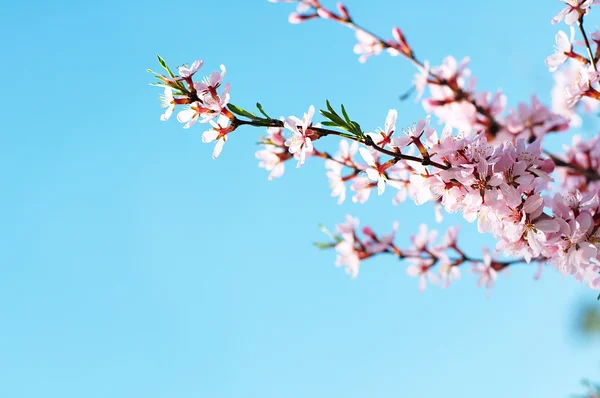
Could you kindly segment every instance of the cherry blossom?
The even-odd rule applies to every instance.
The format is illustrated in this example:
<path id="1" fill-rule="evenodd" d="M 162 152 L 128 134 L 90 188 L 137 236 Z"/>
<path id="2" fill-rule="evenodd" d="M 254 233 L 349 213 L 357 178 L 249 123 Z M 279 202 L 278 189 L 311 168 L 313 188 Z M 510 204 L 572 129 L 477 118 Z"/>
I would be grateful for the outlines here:
<path id="1" fill-rule="evenodd" d="M 406 271 L 408 275 L 414 277 L 418 277 L 419 283 L 419 289 L 421 292 L 425 291 L 426 287 L 428 281 L 433 284 L 439 284 L 439 279 L 437 275 L 432 272 L 433 262 L 430 260 L 426 260 L 418 258 L 415 259 L 411 258 L 407 260 L 414 264 L 407 267 Z"/>
<path id="2" fill-rule="evenodd" d="M 368 150 L 364 148 L 360 148 L 359 151 L 362 157 L 369 167 L 365 171 L 369 180 L 377 184 L 378 194 L 381 195 L 385 191 L 385 187 L 387 178 L 381 167 L 377 165 L 373 156 Z"/>
<path id="3" fill-rule="evenodd" d="M 189 128 L 195 124 L 198 120 L 201 114 L 205 113 L 205 108 L 198 102 L 193 102 L 188 108 L 183 110 L 179 112 L 177 116 L 177 120 L 181 123 L 185 123 L 184 127 L 185 129 Z"/>
<path id="4" fill-rule="evenodd" d="M 571 31 L 570 39 L 563 31 L 559 31 L 556 37 L 556 47 L 555 45 L 556 52 L 548 57 L 547 56 L 546 63 L 551 73 L 552 72 L 556 71 L 561 65 L 567 61 L 572 53 L 572 45 L 574 37 L 574 30 L 571 26 Z"/>
<path id="5" fill-rule="evenodd" d="M 183 106 L 176 116 L 186 129 L 198 122 L 209 123 L 213 127 L 202 135 L 203 142 L 214 142 L 213 159 L 218 157 L 229 134 L 241 127 L 267 127 L 267 136 L 260 140 L 261 148 L 255 153 L 259 167 L 267 169 L 269 179 L 282 177 L 286 161 L 296 158 L 298 168 L 311 156 L 324 161 L 331 194 L 341 204 L 352 190 L 352 202 L 365 203 L 376 186 L 380 196 L 386 188 L 395 192 L 391 203 L 398 204 L 409 199 L 419 206 L 431 201 L 438 221 L 443 212 L 461 212 L 464 219 L 475 224 L 478 232 L 493 235 L 497 254 L 503 253 L 508 259 L 494 260 L 486 248 L 479 259 L 459 246 L 457 229 L 450 229 L 439 243 L 437 231 L 422 224 L 406 248 L 396 244 L 397 222 L 391 233 L 380 235 L 368 226 L 358 231 L 358 220 L 350 217 L 330 235 L 331 242 L 318 246 L 337 250 L 336 265 L 344 268 L 353 277 L 357 276 L 362 262 L 379 255 L 392 255 L 408 263 L 407 274 L 418 277 L 420 290 L 424 290 L 428 281 L 446 288 L 460 277 L 465 264 L 472 264 L 479 284 L 490 289 L 500 273 L 517 264 L 528 262 L 538 263 L 538 268 L 549 265 L 594 289 L 600 289 L 600 134 L 586 140 L 576 136 L 560 155 L 541 149 L 550 134 L 563 132 L 583 121 L 577 112 L 596 110 L 600 99 L 600 33 L 594 31 L 589 42 L 583 26 L 583 17 L 597 0 L 563 0 L 566 6 L 554 19 L 554 24 L 564 19 L 568 25 L 578 24 L 583 40 L 574 41 L 574 28 L 570 28 L 570 37 L 562 31 L 556 35 L 555 53 L 545 60 L 555 79 L 550 109 L 533 94 L 530 100 L 508 110 L 506 95 L 500 91 L 476 91 L 476 81 L 468 67 L 469 57 L 459 62 L 452 56 L 446 56 L 440 66 L 418 60 L 400 28 L 392 28 L 392 39 L 383 39 L 356 24 L 343 4 L 332 10 L 326 9 L 318 0 L 300 0 L 290 18 L 295 24 L 317 18 L 340 24 L 353 30 L 358 41 L 354 48 L 360 62 L 385 51 L 407 59 L 416 67 L 415 90 L 427 115 L 400 134 L 395 134 L 399 114 L 394 108 L 388 111 L 383 129 L 368 130 L 349 117 L 344 106 L 338 115 L 329 102 L 322 112 L 324 127 L 313 121 L 316 109 L 312 105 L 302 117 L 272 118 L 257 104 L 258 112 L 247 111 L 230 103 L 231 84 L 223 82 L 227 70 L 224 65 L 201 81 L 193 81 L 203 62 L 198 60 L 190 66 L 179 67 L 180 77 L 176 78 L 158 57 L 170 77 L 154 73 L 164 89 L 161 120 L 168 120 L 177 106 Z M 321 146 L 321 138 L 340 139 L 337 153 L 332 155 Z M 430 121 L 433 116 L 444 126 L 439 132 Z M 358 151 L 364 163 L 353 160 Z M 270 0 L 283 3 L 295 2 L 287 0 Z"/>
<path id="6" fill-rule="evenodd" d="M 592 66 L 580 66 L 576 81 L 570 86 L 566 86 L 566 97 L 568 106 L 572 107 L 584 96 L 588 96 L 596 99 L 600 99 L 600 94 L 596 89 L 600 80 L 600 73 L 593 70 Z"/>
<path id="7" fill-rule="evenodd" d="M 264 149 L 256 152 L 256 157 L 260 160 L 259 167 L 264 168 L 268 171 L 272 171 L 267 178 L 270 180 L 281 177 L 284 173 L 284 164 L 278 154 L 274 152 Z"/>
<path id="8" fill-rule="evenodd" d="M 279 127 L 269 127 L 267 129 L 268 135 L 261 140 L 265 148 L 256 152 L 255 156 L 260 160 L 259 167 L 264 168 L 268 171 L 272 171 L 267 178 L 270 180 L 281 177 L 284 174 L 285 166 L 284 162 L 292 156 L 287 150 L 284 143 L 285 139 L 283 135 L 283 128 Z"/>
<path id="9" fill-rule="evenodd" d="M 379 54 L 384 50 L 384 46 L 380 40 L 374 37 L 370 34 L 362 30 L 358 29 L 356 32 L 356 38 L 358 42 L 354 47 L 354 53 L 360 55 L 359 60 L 361 63 L 365 63 L 370 56 Z"/>
<path id="10" fill-rule="evenodd" d="M 388 112 L 385 123 L 385 127 L 376 132 L 366 134 L 372 139 L 374 143 L 381 147 L 385 147 L 391 143 L 391 137 L 394 132 L 396 128 L 397 114 L 397 110 L 391 108 Z"/>
<path id="11" fill-rule="evenodd" d="M 160 118 L 160 120 L 164 121 L 168 120 L 171 116 L 175 108 L 175 101 L 173 96 L 173 92 L 171 88 L 166 87 L 164 90 L 164 94 L 161 98 L 161 107 L 167 108 L 164 113 Z"/>
<path id="12" fill-rule="evenodd" d="M 572 25 L 577 22 L 579 18 L 587 14 L 590 7 L 599 3 L 598 0 L 559 0 L 566 4 L 566 7 L 561 10 L 552 20 L 552 24 L 556 24 L 564 19 L 565 23 L 569 25 Z"/>
<path id="13" fill-rule="evenodd" d="M 497 272 L 492 266 L 492 258 L 490 253 L 488 249 L 484 247 L 483 252 L 483 261 L 478 263 L 474 264 L 471 270 L 473 273 L 478 275 L 478 280 L 477 285 L 481 287 L 485 286 L 490 292 L 497 278 Z"/>
<path id="14" fill-rule="evenodd" d="M 182 78 L 191 78 L 203 65 L 204 61 L 202 60 L 195 60 L 192 64 L 191 66 L 184 65 L 179 67 L 178 70 L 181 77 Z"/>
<path id="15" fill-rule="evenodd" d="M 212 157 L 215 159 L 219 156 L 227 139 L 227 134 L 232 131 L 231 128 L 230 121 L 226 116 L 220 115 L 216 124 L 213 120 L 209 121 L 213 128 L 203 133 L 202 137 L 202 141 L 205 143 L 216 142 Z"/>
<path id="16" fill-rule="evenodd" d="M 289 148 L 289 152 L 293 154 L 298 153 L 300 158 L 297 167 L 301 167 L 305 161 L 307 153 L 312 152 L 313 148 L 312 142 L 309 136 L 313 118 L 315 110 L 313 105 L 311 105 L 307 113 L 305 113 L 303 119 L 301 120 L 294 116 L 290 116 L 284 123 L 285 128 L 293 132 L 293 136 L 285 141 L 285 145 Z"/>

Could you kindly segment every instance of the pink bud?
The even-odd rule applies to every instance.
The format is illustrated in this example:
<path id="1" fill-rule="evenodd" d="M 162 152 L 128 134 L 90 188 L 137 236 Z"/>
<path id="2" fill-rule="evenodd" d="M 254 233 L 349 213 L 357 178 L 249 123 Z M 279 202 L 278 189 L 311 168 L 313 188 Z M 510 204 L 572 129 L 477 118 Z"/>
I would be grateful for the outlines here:
<path id="1" fill-rule="evenodd" d="M 405 38 L 403 34 L 399 28 L 398 27 L 394 27 L 392 31 L 393 36 L 400 46 L 400 51 L 406 55 L 411 55 L 412 51 L 407 43 Z"/>
<path id="2" fill-rule="evenodd" d="M 398 27 L 394 27 L 392 31 L 393 36 L 396 41 L 399 42 L 399 43 L 404 41 L 404 37 L 401 31 Z"/>
<path id="3" fill-rule="evenodd" d="M 338 2 L 337 4 L 337 8 L 339 12 L 344 20 L 349 21 L 351 20 L 349 13 L 346 7 L 342 2 Z"/>
<path id="4" fill-rule="evenodd" d="M 293 24 L 298 24 L 303 22 L 304 21 L 302 17 L 302 16 L 295 12 L 292 12 L 289 16 L 288 21 Z"/>
<path id="5" fill-rule="evenodd" d="M 299 24 L 306 21 L 310 19 L 316 18 L 318 16 L 317 14 L 301 15 L 295 12 L 292 12 L 289 16 L 288 21 L 293 24 Z"/>
<path id="6" fill-rule="evenodd" d="M 362 231 L 364 235 L 368 236 L 369 237 L 373 237 L 375 234 L 371 227 L 365 226 Z"/>
<path id="7" fill-rule="evenodd" d="M 328 19 L 336 21 L 342 20 L 339 17 L 328 10 L 327 10 L 323 8 L 318 8 L 317 11 L 318 15 L 322 18 L 324 19 Z"/>

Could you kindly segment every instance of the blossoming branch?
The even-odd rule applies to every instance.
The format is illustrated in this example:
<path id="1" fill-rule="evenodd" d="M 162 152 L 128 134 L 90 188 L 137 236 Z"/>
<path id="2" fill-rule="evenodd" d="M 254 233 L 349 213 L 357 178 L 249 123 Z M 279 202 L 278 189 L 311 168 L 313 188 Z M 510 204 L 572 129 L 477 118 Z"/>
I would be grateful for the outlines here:
<path id="1" fill-rule="evenodd" d="M 208 123 L 211 127 L 201 136 L 204 143 L 215 143 L 213 158 L 217 158 L 232 133 L 242 126 L 266 128 L 267 135 L 261 139 L 262 149 L 256 152 L 260 167 L 269 171 L 269 179 L 282 177 L 287 161 L 294 159 L 298 168 L 312 158 L 323 158 L 333 195 L 341 205 L 350 187 L 353 202 L 365 203 L 375 188 L 380 196 L 388 189 L 395 192 L 393 203 L 398 204 L 409 198 L 419 205 L 430 201 L 434 203 L 438 215 L 460 211 L 468 222 L 477 221 L 478 232 L 492 234 L 497 240 L 496 249 L 515 260 L 495 261 L 486 248 L 480 258 L 470 257 L 457 245 L 457 229 L 449 230 L 442 243 L 435 243 L 435 233 L 422 226 L 409 249 L 400 249 L 394 241 L 394 233 L 381 237 L 368 227 L 362 230 L 363 238 L 359 237 L 357 220 L 351 217 L 336 227 L 336 234 L 327 233 L 332 241 L 318 245 L 324 248 L 335 248 L 338 254 L 336 265 L 345 267 L 353 277 L 357 276 L 362 262 L 378 254 L 391 254 L 410 263 L 406 273 L 419 278 L 421 290 L 427 281 L 447 286 L 460 275 L 459 269 L 469 263 L 479 276 L 479 284 L 491 287 L 499 271 L 519 263 L 530 262 L 550 265 L 595 289 L 600 289 L 600 199 L 600 144 L 598 136 L 587 142 L 576 136 L 564 155 L 550 153 L 541 147 L 546 134 L 563 132 L 581 123 L 580 111 L 595 111 L 600 94 L 600 74 L 596 71 L 600 53 L 600 33 L 592 32 L 590 44 L 582 21 L 595 1 L 564 0 L 566 7 L 551 21 L 571 25 L 570 37 L 562 31 L 556 36 L 556 52 L 545 61 L 555 78 L 551 109 L 532 96 L 531 102 L 506 111 L 506 96 L 499 91 L 493 93 L 475 90 L 475 82 L 468 69 L 468 58 L 459 63 L 449 55 L 439 67 L 418 59 L 400 28 L 392 28 L 392 38 L 384 39 L 358 25 L 344 4 L 338 3 L 336 10 L 327 9 L 317 0 L 270 0 L 274 2 L 297 3 L 297 9 L 288 17 L 291 23 L 320 19 L 336 22 L 353 30 L 358 41 L 354 48 L 361 62 L 384 51 L 407 59 L 418 69 L 413 81 L 417 99 L 422 98 L 423 109 L 447 125 L 439 132 L 431 126 L 429 116 L 401 132 L 396 130 L 397 110 L 389 109 L 382 129 L 366 130 L 350 116 L 343 105 L 334 107 L 327 101 L 320 111 L 322 123 L 315 123 L 315 108 L 311 105 L 303 116 L 271 117 L 259 103 L 253 113 L 230 102 L 230 85 L 223 83 L 226 71 L 224 66 L 200 80 L 195 77 L 203 65 L 202 61 L 178 67 L 176 75 L 159 56 L 164 74 L 154 72 L 163 91 L 162 106 L 166 109 L 160 120 L 168 120 L 178 107 L 177 119 L 186 129 L 197 123 Z M 318 140 L 330 136 L 340 138 L 338 153 L 332 154 L 318 149 Z M 578 26 L 583 42 L 575 41 L 573 24 Z"/>

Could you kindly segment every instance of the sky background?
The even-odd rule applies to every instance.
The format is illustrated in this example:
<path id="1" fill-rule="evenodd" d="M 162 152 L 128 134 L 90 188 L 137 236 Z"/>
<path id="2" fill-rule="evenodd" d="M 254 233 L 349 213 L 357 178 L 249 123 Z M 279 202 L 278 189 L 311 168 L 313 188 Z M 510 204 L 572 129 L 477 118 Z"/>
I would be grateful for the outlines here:
<path id="1" fill-rule="evenodd" d="M 282 180 L 269 181 L 254 156 L 261 129 L 243 128 L 233 133 L 218 161 L 211 160 L 212 146 L 201 143 L 202 124 L 185 131 L 177 121 L 160 122 L 159 90 L 147 85 L 153 80 L 146 68 L 158 69 L 155 56 L 158 52 L 173 66 L 204 58 L 206 74 L 225 63 L 233 103 L 249 108 L 258 100 L 271 115 L 300 115 L 312 104 L 322 108 L 326 99 L 345 104 L 352 117 L 368 130 L 383 125 L 388 109 L 398 108 L 400 128 L 426 116 L 418 103 L 397 100 L 409 87 L 415 69 L 404 60 L 383 55 L 360 65 L 352 51 L 355 41 L 351 31 L 320 20 L 297 26 L 286 23 L 293 6 L 245 0 L 181 2 L 65 1 L 34 1 L 5 4 L 0 15 L 1 72 L 4 77 L 0 139 L 0 344 L 0 397 L 120 398 L 205 397 L 215 398 L 446 397 L 563 397 L 580 391 L 581 377 L 600 378 L 600 345 L 579 339 L 574 326 L 580 305 L 595 300 L 595 293 L 549 269 L 541 281 L 533 282 L 534 266 L 523 266 L 500 278 L 489 299 L 469 273 L 449 289 L 431 288 L 419 294 L 416 280 L 407 276 L 404 264 L 385 257 L 364 264 L 356 281 L 334 266 L 335 252 L 317 251 L 311 243 L 323 238 L 317 223 L 333 226 L 351 213 L 380 232 L 390 231 L 394 219 L 400 221 L 399 245 L 404 247 L 421 222 L 434 223 L 432 206 L 391 206 L 392 193 L 373 197 L 366 205 L 336 204 L 330 193 L 322 162 L 313 159 L 298 171 L 290 163 Z M 387 37 L 395 25 L 401 27 L 419 57 L 438 65 L 445 55 L 470 56 L 480 89 L 505 91 L 512 107 L 535 92 L 548 104 L 552 78 L 544 65 L 559 28 L 549 23 L 561 4 L 556 1 L 519 1 L 486 2 L 434 0 L 427 2 L 347 0 L 348 8 L 359 23 Z M 493 241 L 456 217 L 447 217 L 440 229 L 461 222 L 463 244 L 472 255 Z M 586 23 L 592 28 L 600 11 L 593 10 Z M 590 135 L 598 126 L 589 121 L 583 130 Z"/>

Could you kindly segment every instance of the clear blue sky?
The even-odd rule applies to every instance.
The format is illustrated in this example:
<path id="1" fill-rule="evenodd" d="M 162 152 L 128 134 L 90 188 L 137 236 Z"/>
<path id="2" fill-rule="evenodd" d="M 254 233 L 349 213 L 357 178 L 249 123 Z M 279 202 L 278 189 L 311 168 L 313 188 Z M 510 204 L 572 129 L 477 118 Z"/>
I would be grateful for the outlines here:
<path id="1" fill-rule="evenodd" d="M 322 163 L 312 161 L 299 171 L 289 166 L 283 179 L 269 182 L 254 156 L 259 129 L 243 129 L 232 135 L 218 161 L 211 160 L 212 147 L 201 142 L 202 125 L 185 131 L 176 121 L 161 123 L 157 89 L 149 87 L 148 67 L 156 69 L 155 54 L 160 52 L 173 66 L 203 57 L 206 72 L 226 64 L 234 103 L 246 107 L 260 100 L 271 114 L 300 115 L 312 104 L 344 102 L 352 116 L 371 129 L 383 125 L 388 108 L 398 108 L 400 127 L 425 116 L 419 105 L 396 100 L 409 86 L 414 71 L 406 61 L 383 55 L 362 66 L 352 52 L 352 32 L 322 21 L 295 26 L 286 23 L 291 7 L 260 1 L 194 2 L 34 1 L 5 4 L 0 15 L 3 87 L 0 138 L 0 397 L 115 398 L 232 398 L 558 397 L 579 391 L 580 377 L 600 377 L 600 346 L 582 344 L 573 333 L 574 314 L 582 301 L 595 299 L 593 293 L 549 270 L 539 282 L 532 281 L 533 267 L 523 267 L 500 279 L 489 300 L 470 274 L 447 290 L 432 288 L 422 295 L 402 264 L 385 257 L 365 264 L 355 281 L 333 266 L 334 252 L 318 252 L 310 243 L 321 238 L 318 222 L 332 226 L 350 212 L 379 230 L 389 230 L 393 220 L 400 220 L 399 242 L 405 243 L 421 221 L 433 222 L 432 207 L 391 206 L 391 195 L 373 198 L 365 205 L 336 205 L 330 194 Z M 549 20 L 560 8 L 559 1 L 521 2 L 428 1 L 426 5 L 417 2 L 348 0 L 348 7 L 360 22 L 388 37 L 393 24 L 401 27 L 419 56 L 437 65 L 446 54 L 472 57 L 472 67 L 482 89 L 504 89 L 512 106 L 537 91 L 547 103 L 552 80 L 542 61 L 551 53 L 555 32 Z M 474 225 L 462 225 L 472 254 L 490 240 L 477 236 Z M 599 20 L 600 9 L 593 9 L 588 22 Z"/>

